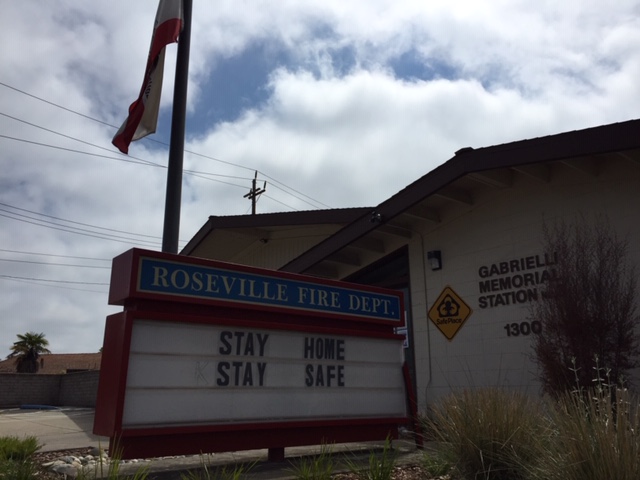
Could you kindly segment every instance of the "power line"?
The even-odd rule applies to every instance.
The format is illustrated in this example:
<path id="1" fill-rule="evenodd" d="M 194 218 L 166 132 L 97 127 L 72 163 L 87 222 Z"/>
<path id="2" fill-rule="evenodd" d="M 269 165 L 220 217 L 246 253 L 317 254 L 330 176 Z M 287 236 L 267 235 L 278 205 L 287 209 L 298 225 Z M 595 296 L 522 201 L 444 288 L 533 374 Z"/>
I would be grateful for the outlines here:
<path id="1" fill-rule="evenodd" d="M 136 157 L 129 158 L 123 157 L 116 157 L 78 150 L 34 141 L 1 134 L 0 137 L 11 140 L 49 148 L 100 158 L 135 164 L 139 164 L 147 166 L 152 166 L 166 169 L 166 166 L 151 161 L 143 160 L 136 160 Z M 184 173 L 193 176 L 239 188 L 246 188 L 242 185 L 236 184 L 208 177 L 217 177 L 237 179 L 247 180 L 249 177 L 242 177 L 204 172 L 186 169 L 185 168 Z"/>
<path id="2" fill-rule="evenodd" d="M 18 280 L 24 280 L 42 282 L 56 283 L 67 284 L 92 285 L 106 286 L 110 285 L 109 283 L 97 282 L 74 281 L 70 281 L 50 279 L 45 279 L 28 277 L 12 276 L 8 275 L 0 274 L 0 278 Z"/>
<path id="3" fill-rule="evenodd" d="M 142 240 L 132 239 L 128 239 L 121 237 L 123 239 L 112 238 L 102 235 L 98 235 L 97 232 L 88 233 L 84 233 L 80 231 L 76 231 L 69 229 L 74 227 L 63 228 L 63 226 L 57 226 L 43 225 L 43 223 L 54 223 L 40 220 L 34 221 L 25 220 L 20 218 L 15 218 L 11 216 L 0 213 L 0 216 L 14 220 L 34 225 L 74 234 L 107 240 L 115 241 L 121 243 L 132 244 L 144 244 L 148 246 L 159 246 L 161 242 L 156 242 L 154 243 Z M 12 215 L 18 215 L 17 213 Z M 42 223 L 36 223 L 38 222 L 44 222 Z"/>
<path id="4" fill-rule="evenodd" d="M 91 257 L 87 257 L 66 255 L 62 255 L 46 253 L 34 252 L 29 252 L 16 250 L 0 249 L 0 252 L 14 253 L 26 255 L 32 255 L 53 257 L 66 258 L 86 260 L 103 261 L 111 262 L 113 259 Z"/>
<path id="5" fill-rule="evenodd" d="M 34 95 L 27 92 L 4 83 L 0 81 L 0 85 L 25 95 L 43 102 L 82 117 L 102 124 L 117 129 L 118 127 L 98 119 L 81 113 L 63 106 Z"/>
<path id="6" fill-rule="evenodd" d="M 32 98 L 68 112 L 93 121 L 118 130 L 119 127 L 108 123 L 94 117 L 89 116 L 45 99 L 4 83 L 0 81 L 0 85 Z M 276 187 L 285 193 L 301 200 L 316 208 L 319 204 L 327 208 L 331 208 L 330 206 L 311 197 L 289 186 L 262 172 L 259 172 L 264 176 L 270 180 L 288 189 L 290 192 L 282 188 Z M 207 155 L 185 149 L 184 151 L 192 155 L 200 157 L 231 166 L 251 171 L 255 169 Z M 149 141 L 165 146 L 170 146 L 166 143 L 146 136 L 144 140 Z M 293 192 L 314 202 L 316 205 L 292 194 Z M 141 162 L 155 164 L 145 160 L 137 159 Z M 104 147 L 96 146 L 96 148 L 106 149 Z M 16 118 L 11 116 L 4 114 L 10 118 Z M 82 141 L 71 137 L 66 136 L 75 140 Z M 47 129 L 34 125 L 37 128 Z M 242 186 L 229 184 L 242 188 Z M 18 122 L 23 120 L 16 119 Z M 111 149 L 106 150 L 111 151 Z"/>
<path id="7" fill-rule="evenodd" d="M 285 203 L 270 196 L 265 194 L 264 196 L 269 199 L 286 207 L 294 211 L 297 211 L 297 209 Z"/>
<path id="8" fill-rule="evenodd" d="M 149 240 L 139 239 L 106 233 L 102 233 L 82 228 L 71 226 L 61 224 L 47 220 L 32 217 L 22 214 L 13 212 L 0 208 L 0 212 L 5 212 L 9 215 L 0 215 L 9 218 L 20 221 L 24 218 L 38 222 L 41 222 L 40 226 L 47 226 L 46 224 L 52 225 L 66 229 L 71 232 L 83 232 L 102 235 L 105 238 L 121 239 L 130 241 L 143 242 L 149 244 L 156 244 L 159 242 L 154 242 Z M 10 216 L 11 215 L 23 218 L 17 218 Z M 102 227 L 94 227 L 98 229 Z M 139 234 L 131 234 L 135 236 Z"/>
<path id="9" fill-rule="evenodd" d="M 99 293 L 103 295 L 106 293 L 104 290 L 94 290 L 77 288 L 66 286 L 61 285 L 37 283 L 39 282 L 30 280 L 20 277 L 9 277 L 0 275 L 0 279 L 4 280 L 13 281 L 17 282 L 30 284 L 44 287 L 78 291 L 88 292 L 95 293 Z"/>
<path id="10" fill-rule="evenodd" d="M 3 138 L 11 140 L 49 148 L 101 158 L 131 163 L 157 167 L 166 169 L 166 166 L 155 162 L 137 158 L 132 156 L 128 158 L 126 157 L 116 157 L 63 147 L 31 140 L 0 134 L 0 138 Z M 245 188 L 241 185 L 224 182 L 210 177 L 219 177 L 226 178 L 247 180 L 250 177 L 243 177 L 228 175 L 185 169 L 184 173 L 188 174 L 209 180 L 241 188 Z M 83 142 L 75 137 L 67 136 L 60 134 L 67 138 Z M 51 133 L 59 134 L 56 131 L 48 130 Z M 102 147 L 96 146 L 96 148 L 104 148 Z M 94 146 L 93 144 L 88 144 Z"/>
<path id="11" fill-rule="evenodd" d="M 284 186 L 295 193 L 304 197 L 326 208 L 331 208 L 330 206 L 319 201 L 314 199 L 313 198 L 278 181 L 272 177 L 260 171 L 261 175 L 262 175 L 273 182 Z M 299 199 L 312 206 L 318 208 L 317 206 L 301 198 L 295 196 L 281 188 L 276 185 L 273 186 L 284 192 Z M 274 198 L 268 197 L 269 198 L 273 199 Z"/>
<path id="12" fill-rule="evenodd" d="M 0 202 L 0 205 L 9 208 L 33 214 L 69 223 L 83 226 L 87 227 L 119 233 L 157 239 L 162 238 L 159 236 L 155 236 L 130 232 L 92 225 L 80 222 L 65 219 L 22 208 L 14 206 L 4 203 Z"/>
<path id="13" fill-rule="evenodd" d="M 167 168 L 166 166 L 150 161 L 140 159 L 123 157 L 116 157 L 78 150 L 34 141 L 0 134 L 0 138 L 12 140 L 49 148 L 101 158 L 148 166 L 153 166 L 161 168 Z M 219 177 L 246 180 L 251 178 L 219 174 L 185 169 L 183 173 L 196 177 L 239 188 L 245 188 L 244 186 L 208 177 Z M 273 185 L 275 188 L 304 202 L 317 209 L 317 206 L 304 199 L 291 194 L 277 185 Z M 281 201 L 277 200 L 270 196 L 266 197 L 293 210 L 297 209 Z M 274 183 L 278 181 L 273 179 Z"/>
<path id="14" fill-rule="evenodd" d="M 2 138 L 44 147 L 66 151 L 68 152 L 82 154 L 95 157 L 120 161 L 128 163 L 139 164 L 150 166 L 154 166 L 162 168 L 167 168 L 162 165 L 153 162 L 141 160 L 136 160 L 135 157 L 129 158 L 109 156 L 95 153 L 78 150 L 39 142 L 6 135 L 0 134 L 0 138 Z"/>
<path id="15" fill-rule="evenodd" d="M 0 138 L 27 143 L 34 145 L 102 158 L 136 164 L 166 168 L 165 166 L 152 161 L 146 160 L 130 155 L 118 157 L 110 156 L 68 148 L 20 138 L 7 135 L 0 134 Z M 111 153 L 111 149 L 76 138 L 13 116 L 0 112 L 1 115 L 11 119 L 62 137 L 68 139 L 76 141 Z M 191 170 L 185 168 L 184 173 L 192 175 L 201 178 L 240 188 L 245 188 L 241 185 L 225 182 L 212 178 L 207 178 L 210 176 L 247 180 L 247 177 L 232 176 Z M 265 174 L 262 175 L 298 194 L 324 206 L 327 206 L 313 199 L 313 198 L 286 185 Z M 237 167 L 248 168 L 224 161 L 208 156 L 186 150 L 184 151 L 194 155 L 199 156 Z M 316 208 L 318 206 L 302 198 L 297 196 L 275 185 L 276 188 Z M 158 142 L 166 145 L 164 142 Z"/>
<path id="16" fill-rule="evenodd" d="M 75 264 L 68 264 L 58 263 L 42 262 L 25 260 L 13 259 L 4 259 L 0 258 L 0 262 L 8 262 L 21 263 L 42 265 L 53 266 L 77 267 L 84 268 L 108 269 L 112 268 L 108 266 L 98 266 Z"/>
<path id="17" fill-rule="evenodd" d="M 86 145 L 102 150 L 112 153 L 111 149 L 82 140 L 72 136 L 68 135 L 62 133 L 27 121 L 2 112 L 0 112 L 0 115 L 9 118 L 13 120 L 30 126 L 68 139 L 73 140 Z M 157 163 L 149 161 L 135 157 L 131 156 L 129 157 L 141 162 L 159 166 Z"/>

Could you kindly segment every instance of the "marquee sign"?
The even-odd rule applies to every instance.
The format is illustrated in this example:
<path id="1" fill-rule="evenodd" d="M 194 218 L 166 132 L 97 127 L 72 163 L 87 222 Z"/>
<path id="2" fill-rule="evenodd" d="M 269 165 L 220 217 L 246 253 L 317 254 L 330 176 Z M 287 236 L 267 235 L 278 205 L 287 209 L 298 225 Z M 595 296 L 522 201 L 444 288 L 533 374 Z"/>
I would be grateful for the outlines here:
<path id="1" fill-rule="evenodd" d="M 120 448 L 124 458 L 264 448 L 284 450 L 284 446 L 374 440 L 397 436 L 397 428 L 408 421 L 406 373 L 403 369 L 402 336 L 393 333 L 395 327 L 403 328 L 403 298 L 399 292 L 196 259 L 134 249 L 114 259 L 109 302 L 124 305 L 126 310 L 107 318 L 94 430 L 96 434 L 111 437 L 112 448 Z"/>
<path id="2" fill-rule="evenodd" d="M 186 324 L 134 318 L 133 322 L 127 383 L 122 423 L 126 428 L 142 428 L 150 426 L 201 425 L 226 424 L 230 422 L 305 421 L 315 419 L 404 417 L 404 386 L 399 366 L 402 361 L 398 340 L 380 339 L 256 328 L 239 328 L 229 325 Z"/>

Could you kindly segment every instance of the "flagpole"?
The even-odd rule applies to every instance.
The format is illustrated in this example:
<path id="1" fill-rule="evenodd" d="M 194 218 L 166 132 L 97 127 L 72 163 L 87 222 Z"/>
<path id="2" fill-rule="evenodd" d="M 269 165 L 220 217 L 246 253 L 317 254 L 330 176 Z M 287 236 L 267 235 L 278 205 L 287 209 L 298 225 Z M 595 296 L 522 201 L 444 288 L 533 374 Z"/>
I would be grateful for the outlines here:
<path id="1" fill-rule="evenodd" d="M 181 201 L 184 147 L 186 123 L 186 113 L 189 61 L 192 9 L 192 0 L 183 0 L 183 28 L 179 36 L 177 54 L 170 142 L 165 203 L 164 227 L 163 231 L 162 252 L 174 254 L 178 252 Z"/>

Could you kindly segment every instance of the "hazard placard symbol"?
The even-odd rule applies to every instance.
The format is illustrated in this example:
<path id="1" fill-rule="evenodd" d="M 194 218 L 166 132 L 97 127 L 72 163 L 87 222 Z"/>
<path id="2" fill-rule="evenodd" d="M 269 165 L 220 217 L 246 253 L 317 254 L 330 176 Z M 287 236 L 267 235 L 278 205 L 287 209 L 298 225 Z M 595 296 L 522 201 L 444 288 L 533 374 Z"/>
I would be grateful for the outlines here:
<path id="1" fill-rule="evenodd" d="M 447 339 L 452 340 L 467 319 L 468 319 L 472 312 L 471 308 L 455 293 L 451 287 L 447 286 L 443 290 L 428 312 L 429 318 L 445 336 Z"/>

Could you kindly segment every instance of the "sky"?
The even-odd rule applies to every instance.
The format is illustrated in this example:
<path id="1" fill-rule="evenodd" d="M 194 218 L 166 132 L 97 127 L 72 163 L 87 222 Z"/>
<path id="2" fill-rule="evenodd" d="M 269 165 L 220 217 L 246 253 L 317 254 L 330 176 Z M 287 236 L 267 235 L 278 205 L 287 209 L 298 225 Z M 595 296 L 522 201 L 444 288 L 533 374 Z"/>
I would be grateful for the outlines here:
<path id="1" fill-rule="evenodd" d="M 558 0 L 426 0 L 277 0 L 194 0 L 180 232 L 181 248 L 212 215 L 246 215 L 252 210 L 247 194 L 255 173 L 266 190 L 257 203 L 257 213 L 285 212 L 332 208 L 375 206 L 452 157 L 463 146 L 476 148 L 640 118 L 640 1 Z M 107 302 L 111 259 L 132 247 L 161 250 L 176 44 L 168 46 L 158 133 L 134 143 L 125 157 L 110 142 L 140 89 L 158 1 L 92 0 L 0 1 L 0 343 L 0 359 L 5 357 L 21 332 L 45 333 L 53 353 L 96 353 L 102 346 L 105 317 L 122 309 Z"/>

